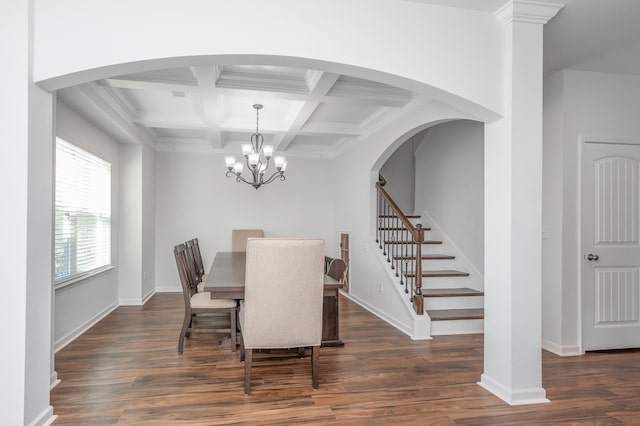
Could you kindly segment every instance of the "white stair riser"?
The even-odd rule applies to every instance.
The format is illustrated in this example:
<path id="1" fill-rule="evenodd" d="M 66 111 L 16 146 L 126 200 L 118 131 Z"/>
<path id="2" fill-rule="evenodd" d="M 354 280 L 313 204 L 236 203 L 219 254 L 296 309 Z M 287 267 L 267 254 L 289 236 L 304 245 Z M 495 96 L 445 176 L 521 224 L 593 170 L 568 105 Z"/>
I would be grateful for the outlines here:
<path id="1" fill-rule="evenodd" d="M 424 297 L 425 306 L 424 304 L 426 310 L 437 310 L 460 309 L 476 309 L 484 307 L 484 300 L 483 296 L 458 296 L 454 297 Z"/>
<path id="2" fill-rule="evenodd" d="M 469 283 L 468 277 L 457 277 L 422 277 L 422 288 L 430 288 L 435 289 L 440 288 L 444 289 L 459 288 L 470 288 Z"/>
<path id="3" fill-rule="evenodd" d="M 484 330 L 483 319 L 474 319 L 472 320 L 457 320 L 435 321 L 431 321 L 431 336 L 442 335 L 465 334 L 483 333 Z"/>

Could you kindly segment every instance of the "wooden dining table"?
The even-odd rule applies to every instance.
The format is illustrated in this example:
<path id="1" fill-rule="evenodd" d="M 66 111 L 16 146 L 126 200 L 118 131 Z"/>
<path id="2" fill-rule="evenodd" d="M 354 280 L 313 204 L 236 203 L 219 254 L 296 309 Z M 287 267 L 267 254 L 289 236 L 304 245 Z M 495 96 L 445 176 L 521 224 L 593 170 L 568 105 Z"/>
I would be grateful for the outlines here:
<path id="1" fill-rule="evenodd" d="M 211 293 L 211 298 L 220 298 L 240 300 L 244 299 L 246 260 L 246 252 L 217 252 L 204 285 L 204 291 Z M 344 286 L 341 282 L 325 274 L 324 279 L 323 314 L 322 347 L 344 345 L 339 336 L 338 290 Z"/>

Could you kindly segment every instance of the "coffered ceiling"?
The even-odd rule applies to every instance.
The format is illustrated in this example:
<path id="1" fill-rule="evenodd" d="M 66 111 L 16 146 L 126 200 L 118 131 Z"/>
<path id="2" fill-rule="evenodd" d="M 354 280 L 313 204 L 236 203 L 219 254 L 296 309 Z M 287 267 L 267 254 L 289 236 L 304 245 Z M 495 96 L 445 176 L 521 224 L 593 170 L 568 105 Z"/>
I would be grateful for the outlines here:
<path id="1" fill-rule="evenodd" d="M 119 141 L 125 143 L 144 142 L 158 150 L 231 153 L 237 155 L 240 151 L 239 145 L 248 142 L 256 127 L 254 103 L 263 104 L 259 123 L 266 142 L 275 146 L 277 151 L 290 156 L 332 157 L 351 144 L 392 120 L 405 109 L 421 103 L 421 98 L 406 90 L 377 82 L 318 70 L 276 66 L 227 64 L 168 69 L 114 77 L 60 90 L 57 98 Z M 544 51 L 545 75 L 564 68 L 625 74 L 640 74 L 640 0 L 546 0 L 566 5 L 545 27 Z M 507 0 L 404 0 L 424 3 L 476 9 L 491 13 L 499 8 Z"/>
<path id="2" fill-rule="evenodd" d="M 114 77 L 59 91 L 59 99 L 84 115 L 122 142 L 132 142 L 137 139 L 144 139 L 160 150 L 180 150 L 240 153 L 240 144 L 248 142 L 256 127 L 256 112 L 251 105 L 258 103 L 263 104 L 259 117 L 259 129 L 267 143 L 276 146 L 276 151 L 294 155 L 325 157 L 389 120 L 413 99 L 413 94 L 406 90 L 380 83 L 348 76 L 314 70 L 274 66 L 246 65 L 218 65 L 168 69 Z"/>

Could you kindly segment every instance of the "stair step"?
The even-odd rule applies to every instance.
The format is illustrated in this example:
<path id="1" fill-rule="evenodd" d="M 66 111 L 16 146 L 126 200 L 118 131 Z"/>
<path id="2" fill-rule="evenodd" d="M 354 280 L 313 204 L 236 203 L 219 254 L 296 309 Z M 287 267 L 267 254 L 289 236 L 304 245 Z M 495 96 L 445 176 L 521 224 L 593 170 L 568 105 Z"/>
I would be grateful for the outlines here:
<path id="1" fill-rule="evenodd" d="M 476 296 L 482 296 L 485 294 L 479 291 L 467 288 L 435 289 L 426 289 L 422 288 L 423 297 L 453 297 Z"/>
<path id="2" fill-rule="evenodd" d="M 407 229 L 403 227 L 379 227 L 378 230 L 385 231 L 401 231 Z M 429 231 L 432 229 L 428 227 L 425 228 L 421 228 L 425 231 Z"/>
<path id="3" fill-rule="evenodd" d="M 414 244 L 414 242 L 412 241 L 386 241 L 383 243 L 388 244 L 392 244 L 396 245 L 397 244 Z M 442 244 L 442 241 L 434 240 L 426 240 L 421 243 L 423 244 Z"/>
<path id="4" fill-rule="evenodd" d="M 432 321 L 462 320 L 480 319 L 484 319 L 484 309 L 479 308 L 477 309 L 458 309 L 436 310 L 428 310 L 427 313 L 430 317 Z"/>
<path id="5" fill-rule="evenodd" d="M 469 276 L 469 273 L 460 271 L 452 270 L 429 270 L 425 271 L 422 271 L 422 278 L 429 277 L 464 277 Z M 415 277 L 415 271 L 411 272 L 404 273 L 406 277 Z"/>
<path id="6" fill-rule="evenodd" d="M 427 255 L 422 255 L 421 259 L 424 260 L 448 260 L 455 259 L 455 256 L 450 255 L 438 254 L 425 254 Z M 394 260 L 412 260 L 416 257 L 414 256 L 408 256 L 405 255 L 401 256 L 394 256 Z"/>
<path id="7" fill-rule="evenodd" d="M 380 215 L 377 217 L 382 218 L 396 218 L 399 216 L 393 215 Z M 411 219 L 419 218 L 422 216 L 418 215 L 405 215 L 405 217 Z"/>

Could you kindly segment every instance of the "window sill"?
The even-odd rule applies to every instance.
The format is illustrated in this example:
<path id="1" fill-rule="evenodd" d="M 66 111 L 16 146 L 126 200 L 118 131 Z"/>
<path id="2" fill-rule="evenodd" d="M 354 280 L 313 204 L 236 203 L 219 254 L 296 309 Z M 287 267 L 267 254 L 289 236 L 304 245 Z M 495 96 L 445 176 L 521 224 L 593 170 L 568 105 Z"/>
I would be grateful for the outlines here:
<path id="1" fill-rule="evenodd" d="M 56 291 L 60 289 L 74 285 L 104 273 L 115 268 L 112 264 L 104 267 L 93 270 L 86 273 L 69 278 L 55 283 L 54 288 Z"/>

